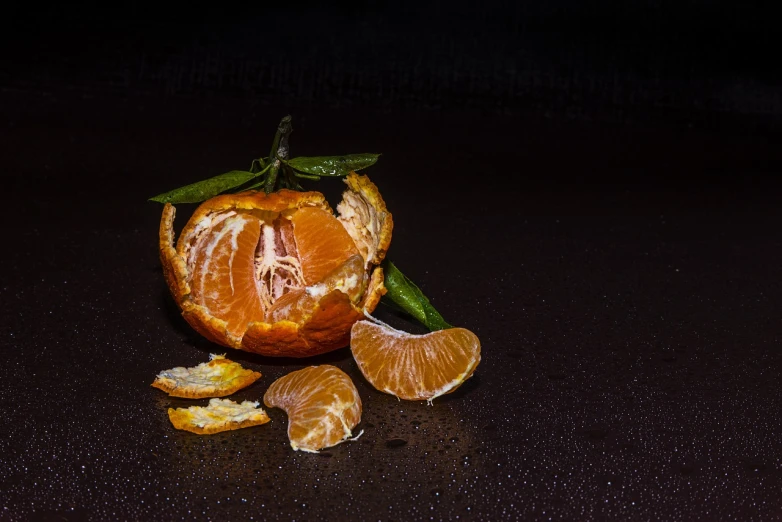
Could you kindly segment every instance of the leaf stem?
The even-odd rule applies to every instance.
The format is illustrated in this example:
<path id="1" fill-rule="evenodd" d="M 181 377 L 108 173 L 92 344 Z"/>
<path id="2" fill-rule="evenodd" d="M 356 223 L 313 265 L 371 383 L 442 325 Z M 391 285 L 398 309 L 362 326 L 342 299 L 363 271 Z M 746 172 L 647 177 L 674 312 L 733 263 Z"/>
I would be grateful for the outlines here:
<path id="1" fill-rule="evenodd" d="M 257 173 L 258 175 L 259 176 L 260 176 L 264 174 L 268 171 L 269 171 L 272 166 L 271 163 Z"/>
<path id="2" fill-rule="evenodd" d="M 317 181 L 321 179 L 321 177 L 317 175 L 313 175 L 307 174 L 293 170 L 292 171 L 294 176 L 299 178 Z"/>
<path id="3" fill-rule="evenodd" d="M 288 139 L 292 131 L 291 116 L 287 115 L 281 119 L 273 141 L 270 156 L 270 164 L 271 168 L 267 177 L 264 189 L 265 193 L 269 194 L 274 191 L 282 159 L 287 161 L 289 152 Z"/>

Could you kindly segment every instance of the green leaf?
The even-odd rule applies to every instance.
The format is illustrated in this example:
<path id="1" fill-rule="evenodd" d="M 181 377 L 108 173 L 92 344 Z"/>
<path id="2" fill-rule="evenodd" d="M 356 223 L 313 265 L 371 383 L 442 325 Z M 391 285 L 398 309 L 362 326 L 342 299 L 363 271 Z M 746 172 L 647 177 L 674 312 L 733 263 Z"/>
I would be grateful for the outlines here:
<path id="1" fill-rule="evenodd" d="M 227 190 L 240 186 L 259 175 L 251 172 L 234 170 L 205 180 L 181 187 L 153 197 L 149 200 L 163 203 L 200 203 Z"/>
<path id="2" fill-rule="evenodd" d="M 431 304 L 428 299 L 416 285 L 409 279 L 390 261 L 385 260 L 383 264 L 385 277 L 384 284 L 388 291 L 386 295 L 393 302 L 415 318 L 432 331 L 453 328 L 443 318 Z"/>
<path id="3" fill-rule="evenodd" d="M 377 161 L 379 154 L 355 154 L 339 156 L 299 157 L 285 161 L 285 163 L 297 171 L 307 174 L 319 176 L 334 177 L 340 177 L 345 176 L 351 172 L 364 169 L 372 165 Z"/>

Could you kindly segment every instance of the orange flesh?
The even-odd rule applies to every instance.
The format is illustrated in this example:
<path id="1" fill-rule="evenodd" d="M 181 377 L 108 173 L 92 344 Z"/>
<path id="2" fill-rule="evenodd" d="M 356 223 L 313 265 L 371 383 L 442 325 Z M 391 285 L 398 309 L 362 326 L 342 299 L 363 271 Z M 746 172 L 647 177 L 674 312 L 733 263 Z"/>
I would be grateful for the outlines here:
<path id="1" fill-rule="evenodd" d="M 326 210 L 314 207 L 306 207 L 300 209 L 293 214 L 291 220 L 305 281 L 309 285 L 315 284 L 350 257 L 359 253 L 352 239 L 339 220 Z"/>
<path id="2" fill-rule="evenodd" d="M 248 324 L 253 321 L 263 320 L 263 310 L 261 306 L 257 281 L 254 276 L 254 253 L 260 237 L 260 222 L 258 218 L 243 213 L 227 218 L 216 225 L 212 232 L 204 238 L 196 253 L 193 275 L 193 293 L 197 303 L 206 307 L 213 315 L 226 321 L 229 332 L 242 333 Z"/>
<path id="3" fill-rule="evenodd" d="M 276 213 L 233 212 L 213 215 L 213 225 L 203 233 L 191 251 L 189 264 L 192 268 L 191 288 L 194 302 L 203 306 L 215 317 L 226 321 L 228 331 L 240 337 L 251 322 L 290 320 L 299 323 L 311 316 L 322 297 L 336 289 L 348 294 L 352 303 L 356 303 L 366 290 L 368 274 L 364 268 L 364 261 L 350 236 L 340 222 L 329 212 L 314 206 L 294 210 L 289 218 Z"/>
<path id="4" fill-rule="evenodd" d="M 289 415 L 288 434 L 293 448 L 308 451 L 315 451 L 338 444 L 352 435 L 352 429 L 361 421 L 362 403 L 356 387 L 345 373 L 332 365 L 321 365 L 308 367 L 288 374 L 275 381 L 268 389 L 263 398 L 264 404 L 268 407 L 277 407 L 282 409 Z"/>
<path id="5" fill-rule="evenodd" d="M 351 350 L 358 365 L 367 380 L 377 389 L 407 400 L 430 400 L 455 390 L 472 375 L 480 361 L 480 343 L 476 335 L 465 328 L 452 328 L 421 335 L 415 335 L 393 329 L 387 325 L 360 320 L 352 326 L 350 342 Z"/>

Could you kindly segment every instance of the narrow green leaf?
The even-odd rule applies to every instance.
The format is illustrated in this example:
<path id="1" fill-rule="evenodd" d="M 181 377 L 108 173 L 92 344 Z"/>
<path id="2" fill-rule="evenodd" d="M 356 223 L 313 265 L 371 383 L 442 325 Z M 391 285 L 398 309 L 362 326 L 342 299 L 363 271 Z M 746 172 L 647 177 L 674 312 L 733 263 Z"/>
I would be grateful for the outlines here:
<path id="1" fill-rule="evenodd" d="M 305 174 L 306 173 L 296 172 L 294 170 L 294 176 L 299 178 L 311 180 L 316 181 L 320 181 L 321 177 L 317 175 Z"/>
<path id="2" fill-rule="evenodd" d="M 385 260 L 383 266 L 385 277 L 384 284 L 388 291 L 386 295 L 394 303 L 400 307 L 432 331 L 446 329 L 451 327 L 430 303 L 428 299 L 416 285 L 409 279 L 390 261 Z"/>
<path id="3" fill-rule="evenodd" d="M 240 186 L 259 175 L 251 172 L 234 170 L 205 180 L 181 187 L 153 197 L 149 200 L 164 203 L 170 202 L 174 204 L 183 203 L 200 203 L 227 190 Z"/>
<path id="4" fill-rule="evenodd" d="M 351 172 L 364 169 L 372 165 L 377 161 L 379 154 L 374 154 L 367 153 L 363 154 L 355 154 L 340 156 L 300 157 L 290 159 L 285 162 L 297 171 L 307 174 L 320 176 L 335 177 L 340 177 L 345 176 Z"/>

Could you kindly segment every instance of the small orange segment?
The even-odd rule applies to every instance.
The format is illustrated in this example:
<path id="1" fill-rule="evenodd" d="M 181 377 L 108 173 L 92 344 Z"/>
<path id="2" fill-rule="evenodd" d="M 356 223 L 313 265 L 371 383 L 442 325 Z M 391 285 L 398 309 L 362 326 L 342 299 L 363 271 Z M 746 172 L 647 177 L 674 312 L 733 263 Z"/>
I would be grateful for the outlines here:
<path id="1" fill-rule="evenodd" d="M 288 435 L 292 449 L 312 452 L 336 445 L 352 437 L 352 430 L 361 421 L 362 405 L 358 391 L 348 375 L 333 365 L 321 365 L 308 367 L 290 373 L 276 380 L 269 388 L 262 399 L 268 408 L 277 407 L 282 409 L 288 414 Z"/>
<path id="2" fill-rule="evenodd" d="M 454 328 L 437 331 L 422 335 L 416 335 L 397 330 L 377 320 L 356 322 L 351 329 L 351 350 L 361 372 L 376 389 L 406 400 L 426 400 L 430 402 L 435 398 L 453 391 L 472 375 L 480 361 L 480 342 L 475 334 L 465 328 Z"/>
<path id="3" fill-rule="evenodd" d="M 254 267 L 255 250 L 260 238 L 260 220 L 252 215 L 238 214 L 227 218 L 216 226 L 213 233 L 205 236 L 197 251 L 194 266 L 192 283 L 194 300 L 209 309 L 213 316 L 226 321 L 228 331 L 238 334 L 243 333 L 250 322 L 263 320 L 263 314 Z"/>

